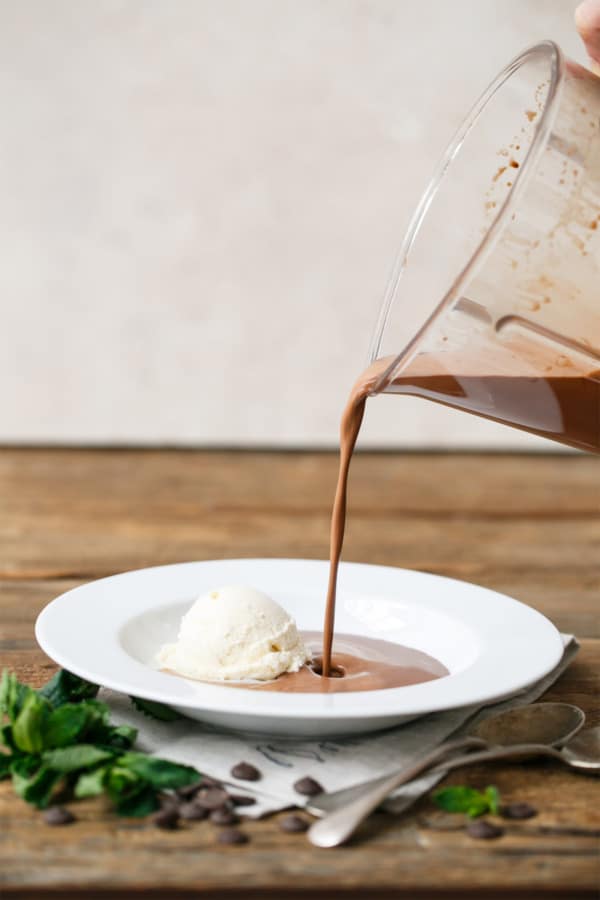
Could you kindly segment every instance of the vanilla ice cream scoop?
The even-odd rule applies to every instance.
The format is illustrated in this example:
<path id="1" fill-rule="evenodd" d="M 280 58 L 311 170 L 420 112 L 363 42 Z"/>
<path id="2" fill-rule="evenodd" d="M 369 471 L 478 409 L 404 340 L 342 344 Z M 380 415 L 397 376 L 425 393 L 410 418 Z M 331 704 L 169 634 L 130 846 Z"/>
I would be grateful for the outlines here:
<path id="1" fill-rule="evenodd" d="M 176 643 L 163 646 L 156 657 L 160 666 L 183 676 L 201 680 L 239 680 L 244 679 L 271 680 L 286 672 L 297 672 L 310 656 L 303 643 L 293 619 L 282 607 L 267 595 L 250 587 L 240 586 L 226 586 L 210 592 L 198 598 L 182 619 Z"/>

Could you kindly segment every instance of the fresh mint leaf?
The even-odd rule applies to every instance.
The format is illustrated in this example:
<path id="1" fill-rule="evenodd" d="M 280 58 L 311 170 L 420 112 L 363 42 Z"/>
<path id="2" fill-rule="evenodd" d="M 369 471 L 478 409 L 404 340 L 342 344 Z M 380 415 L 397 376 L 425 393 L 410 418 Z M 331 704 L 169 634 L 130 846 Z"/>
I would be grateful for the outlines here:
<path id="1" fill-rule="evenodd" d="M 434 802 L 442 809 L 448 812 L 455 813 L 466 812 L 469 807 L 479 795 L 479 791 L 465 786 L 451 786 L 436 791 L 433 795 Z"/>
<path id="2" fill-rule="evenodd" d="M 488 812 L 496 813 L 499 805 L 499 794 L 496 788 L 492 786 L 486 787 L 485 793 L 466 786 L 449 786 L 436 791 L 433 795 L 434 802 L 443 810 L 453 813 L 464 813 L 470 817 L 475 818 Z"/>
<path id="3" fill-rule="evenodd" d="M 132 703 L 136 709 L 149 717 L 166 722 L 174 721 L 182 718 L 182 716 L 170 707 L 161 703 L 141 698 L 130 696 Z"/>
<path id="4" fill-rule="evenodd" d="M 107 704 L 95 698 L 82 700 L 71 705 L 84 707 L 83 708 L 87 711 L 91 724 L 107 724 L 110 716 L 110 711 Z"/>
<path id="5" fill-rule="evenodd" d="M 496 816 L 499 812 L 500 800 L 499 790 L 494 786 L 487 786 L 484 793 L 487 800 L 489 812 Z"/>
<path id="6" fill-rule="evenodd" d="M 91 744 L 83 743 L 47 751 L 42 756 L 43 763 L 52 770 L 66 774 L 90 768 L 113 757 L 113 754 L 109 751 L 101 749 Z"/>
<path id="7" fill-rule="evenodd" d="M 74 793 L 77 798 L 82 798 L 94 796 L 101 794 L 104 790 L 105 779 L 108 771 L 108 766 L 102 766 L 89 772 L 85 772 L 80 775 L 76 783 Z"/>
<path id="8" fill-rule="evenodd" d="M 141 778 L 135 773 L 127 768 L 122 767 L 117 763 L 109 768 L 105 780 L 106 789 L 113 801 L 118 802 L 121 797 L 127 796 L 131 796 L 140 790 L 145 784 Z"/>
<path id="9" fill-rule="evenodd" d="M 78 702 L 82 700 L 94 698 L 98 694 L 99 686 L 71 673 L 61 668 L 43 687 L 39 689 L 38 693 L 49 701 L 53 707 L 59 707 L 68 702 Z"/>
<path id="10" fill-rule="evenodd" d="M 90 718 L 88 728 L 85 734 L 87 742 L 91 742 L 104 747 L 109 747 L 113 746 L 117 749 L 127 749 L 135 739 L 137 735 L 137 730 L 128 726 L 117 726 L 111 725 L 109 719 L 110 711 L 106 705 L 96 700 L 83 701 L 82 705 L 88 710 Z"/>
<path id="11" fill-rule="evenodd" d="M 35 757 L 22 757 L 12 761 L 11 768 L 14 792 L 27 802 L 41 809 L 49 805 L 54 790 L 63 777 L 61 773 L 51 770 L 44 765 L 40 765 L 39 758 Z"/>
<path id="12" fill-rule="evenodd" d="M 75 706 L 81 706 L 85 711 L 87 718 L 86 725 L 82 735 L 87 743 L 103 744 L 111 728 L 109 721 L 110 712 L 107 705 L 95 699 L 82 700 L 79 704 L 72 704 Z"/>
<path id="13" fill-rule="evenodd" d="M 47 807 L 59 788 L 71 790 L 77 798 L 94 796 L 106 792 L 120 815 L 143 816 L 159 808 L 159 791 L 184 786 L 198 780 L 200 774 L 193 768 L 132 751 L 138 731 L 129 725 L 111 725 L 109 708 L 95 698 L 99 687 L 62 669 L 37 692 L 18 681 L 14 674 L 4 671 L 0 679 L 0 742 L 9 752 L 0 751 L 0 779 L 11 775 L 15 792 L 26 801 L 40 808 Z M 164 722 L 173 721 L 181 717 L 164 704 L 132 698 L 134 705 L 145 714 Z"/>
<path id="14" fill-rule="evenodd" d="M 0 679 L 0 724 L 4 716 L 8 717 L 10 722 L 14 722 L 21 710 L 27 697 L 34 693 L 33 689 L 19 682 L 14 673 L 11 673 L 5 668 Z"/>
<path id="15" fill-rule="evenodd" d="M 146 781 L 128 768 L 116 764 L 109 769 L 105 777 L 105 788 L 113 803 L 117 814 L 125 816 L 142 816 L 154 811 L 159 805 L 156 790 Z"/>
<path id="16" fill-rule="evenodd" d="M 44 742 L 46 749 L 64 747 L 76 742 L 86 729 L 89 721 L 89 716 L 88 712 L 83 704 L 77 704 L 67 703 L 51 711 L 47 721 L 44 736 Z"/>
<path id="17" fill-rule="evenodd" d="M 0 729 L 0 743 L 8 750 L 19 753 L 18 749 L 14 741 L 13 732 L 13 727 L 9 724 L 4 724 Z"/>
<path id="18" fill-rule="evenodd" d="M 44 736 L 51 709 L 49 702 L 31 690 L 25 699 L 12 727 L 12 737 L 17 748 L 26 753 L 40 753 L 44 748 Z"/>
<path id="19" fill-rule="evenodd" d="M 173 789 L 178 788 L 199 780 L 200 774 L 195 768 L 175 763 L 162 759 L 135 752 L 129 752 L 119 757 L 117 761 L 118 765 L 132 772 L 158 790 Z"/>
<path id="20" fill-rule="evenodd" d="M 0 753 L 0 781 L 10 776 L 11 772 L 12 757 L 8 754 Z"/>
<path id="21" fill-rule="evenodd" d="M 155 790 L 151 787 L 147 786 L 143 786 L 136 792 L 128 796 L 123 797 L 118 800 L 115 805 L 115 810 L 118 815 L 132 817 L 143 817 L 153 812 L 159 808 L 160 804 Z"/>
<path id="22" fill-rule="evenodd" d="M 135 744 L 138 732 L 136 728 L 126 725 L 108 727 L 106 735 L 101 740 L 102 745 L 117 750 L 127 750 Z"/>

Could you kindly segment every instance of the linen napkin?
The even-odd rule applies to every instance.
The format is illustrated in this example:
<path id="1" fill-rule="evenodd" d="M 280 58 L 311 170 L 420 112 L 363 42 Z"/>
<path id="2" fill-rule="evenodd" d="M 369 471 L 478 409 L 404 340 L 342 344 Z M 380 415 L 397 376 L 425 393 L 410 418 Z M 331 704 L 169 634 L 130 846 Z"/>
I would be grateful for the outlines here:
<path id="1" fill-rule="evenodd" d="M 182 719 L 167 724 L 150 718 L 134 709 L 128 697 L 103 689 L 101 697 L 111 708 L 115 722 L 134 725 L 139 731 L 138 745 L 146 752 L 195 767 L 203 773 L 235 786 L 241 792 L 255 795 L 256 803 L 252 806 L 238 808 L 237 812 L 254 818 L 291 806 L 303 806 L 308 801 L 294 790 L 294 782 L 305 776 L 315 778 L 327 792 L 351 787 L 411 764 L 449 738 L 465 734 L 481 719 L 499 711 L 536 701 L 567 668 L 580 647 L 573 635 L 562 635 L 564 653 L 558 665 L 542 679 L 508 698 L 485 706 L 474 705 L 427 715 L 386 731 L 337 739 L 304 739 L 228 732 L 194 720 Z M 386 809 L 400 813 L 443 777 L 438 774 L 426 776 L 401 787 L 385 804 Z M 242 760 L 255 765 L 262 773 L 261 781 L 250 783 L 231 778 L 230 768 Z"/>

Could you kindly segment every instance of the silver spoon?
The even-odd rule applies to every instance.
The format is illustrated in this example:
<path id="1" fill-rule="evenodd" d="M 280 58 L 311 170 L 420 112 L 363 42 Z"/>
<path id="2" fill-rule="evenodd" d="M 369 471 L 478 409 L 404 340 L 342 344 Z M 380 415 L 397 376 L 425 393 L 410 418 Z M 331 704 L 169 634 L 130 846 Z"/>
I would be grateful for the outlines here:
<path id="1" fill-rule="evenodd" d="M 439 761 L 452 754 L 471 749 L 488 749 L 492 746 L 503 746 L 526 743 L 540 743 L 558 746 L 565 743 L 579 731 L 585 722 L 585 715 L 577 706 L 561 703 L 535 703 L 501 711 L 487 717 L 481 721 L 466 735 L 443 743 L 411 767 L 410 771 L 416 773 L 406 780 L 411 780 Z M 307 811 L 320 817 L 346 806 L 350 801 L 369 794 L 376 786 L 386 784 L 391 777 L 403 775 L 408 771 L 406 767 L 352 787 L 318 795 L 311 799 L 306 806 Z"/>
<path id="2" fill-rule="evenodd" d="M 435 767 L 431 772 L 443 772 L 450 771 L 461 766 L 479 762 L 513 759 L 520 760 L 540 756 L 548 757 L 559 761 L 569 767 L 590 774 L 600 773 L 600 726 L 595 726 L 579 733 L 560 749 L 544 744 L 522 744 L 496 748 L 471 754 L 466 754 L 449 760 Z"/>
<path id="3" fill-rule="evenodd" d="M 315 845 L 325 847 L 336 846 L 348 839 L 360 823 L 397 787 L 412 780 L 441 761 L 437 771 L 448 771 L 460 761 L 460 766 L 472 762 L 540 755 L 552 755 L 559 752 L 553 748 L 571 740 L 581 728 L 586 716 L 578 707 L 560 703 L 542 703 L 514 708 L 483 720 L 473 731 L 471 737 L 445 743 L 412 765 L 354 788 L 314 798 L 307 808 L 312 812 L 326 817 L 312 825 L 308 832 L 309 840 Z M 484 750 L 478 753 L 471 753 L 443 761 L 450 753 L 476 745 Z M 561 755 L 563 763 L 568 758 Z"/>

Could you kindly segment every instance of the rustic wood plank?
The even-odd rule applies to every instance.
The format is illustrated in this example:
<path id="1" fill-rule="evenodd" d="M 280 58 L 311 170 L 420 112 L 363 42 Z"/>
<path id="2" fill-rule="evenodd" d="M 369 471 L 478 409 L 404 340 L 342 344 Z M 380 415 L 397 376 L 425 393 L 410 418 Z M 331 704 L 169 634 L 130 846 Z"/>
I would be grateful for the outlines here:
<path id="1" fill-rule="evenodd" d="M 0 563 L 0 578 L 17 578 L 96 577 L 135 568 L 199 559 L 275 556 L 279 557 L 326 558 L 328 545 L 329 515 L 295 515 L 261 512 L 233 514 L 214 512 L 209 516 L 198 515 L 196 522 L 185 522 L 176 516 L 155 518 L 142 513 L 134 519 L 129 511 L 104 521 L 90 513 L 80 516 L 74 510 L 66 517 L 38 516 L 15 536 L 2 534 L 3 557 Z M 600 581 L 600 568 L 596 566 L 600 539 L 600 522 L 522 521 L 478 521 L 472 518 L 453 522 L 449 527 L 433 519 L 415 521 L 408 517 L 383 515 L 375 522 L 351 511 L 344 555 L 346 560 L 401 566 L 475 580 L 500 569 L 513 573 L 535 572 L 538 578 L 565 570 L 576 571 L 582 567 Z"/>
<path id="2" fill-rule="evenodd" d="M 327 554 L 330 504 L 337 463 L 333 454 L 226 454 L 137 451 L 27 451 L 23 455 L 5 450 L 0 453 L 0 494 L 5 500 L 5 513 L 0 520 L 0 578 L 92 577 L 121 570 L 190 559 L 287 555 L 323 558 Z M 493 457 L 456 456 L 396 457 L 367 454 L 357 459 L 352 482 L 345 559 L 422 569 L 467 578 L 481 578 L 501 568 L 510 571 L 585 571 L 600 584 L 600 488 L 596 492 L 597 462 L 584 457 Z"/>
<path id="3" fill-rule="evenodd" d="M 101 515 L 132 509 L 159 514 L 177 509 L 178 514 L 195 520 L 199 508 L 235 511 L 260 508 L 294 512 L 331 509 L 337 471 L 337 454 L 332 452 L 267 452 L 243 451 L 22 449 L 0 448 L 0 494 L 9 509 L 57 512 L 57 501 L 65 509 L 90 507 Z M 417 516 L 452 516 L 476 511 L 481 517 L 548 516 L 597 517 L 600 500 L 600 459 L 586 455 L 474 454 L 413 454 L 358 452 L 352 464 L 352 496 L 355 510 L 374 514 L 401 509 Z"/>
<path id="4" fill-rule="evenodd" d="M 175 518 L 128 520 L 125 515 L 120 523 L 72 517 L 68 520 L 41 520 L 27 528 L 26 539 L 5 540 L 6 554 L 0 578 L 94 577 L 147 566 L 201 559 L 275 556 L 279 557 L 326 558 L 329 528 L 329 515 L 303 517 L 264 513 L 235 515 L 217 514 L 187 525 Z M 455 522 L 448 529 L 435 520 L 414 522 L 408 518 L 383 516 L 375 523 L 354 513 L 348 528 L 344 554 L 344 560 L 405 567 L 479 581 L 498 569 L 513 573 L 532 572 L 540 579 L 567 570 L 574 572 L 583 566 L 600 583 L 600 569 L 597 565 L 600 536 L 600 522 L 587 523 L 527 522 Z"/>
<path id="5" fill-rule="evenodd" d="M 299 900 L 302 896 L 315 900 L 397 900 L 405 897 L 414 900 L 478 900 L 546 900 L 598 900 L 597 890 L 576 889 L 569 887 L 568 891 L 546 887 L 540 891 L 530 889 L 505 891 L 492 889 L 478 892 L 458 890 L 431 891 L 412 888 L 405 892 L 401 885 L 392 889 L 370 887 L 364 890 L 342 889 L 337 888 L 322 890 L 313 887 L 307 892 L 292 890 L 269 890 L 239 887 L 225 892 L 218 890 L 181 890 L 177 888 L 169 888 L 168 894 L 159 888 L 144 888 L 144 900 L 196 900 L 200 897 L 204 900 Z M 43 890 L 44 900 L 132 900 L 133 892 L 112 887 L 104 890 L 74 889 L 62 891 Z M 40 893 L 35 890 L 9 890 L 2 893 L 2 900 L 40 900 Z"/>

